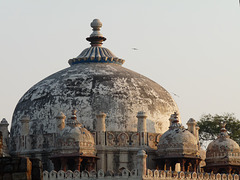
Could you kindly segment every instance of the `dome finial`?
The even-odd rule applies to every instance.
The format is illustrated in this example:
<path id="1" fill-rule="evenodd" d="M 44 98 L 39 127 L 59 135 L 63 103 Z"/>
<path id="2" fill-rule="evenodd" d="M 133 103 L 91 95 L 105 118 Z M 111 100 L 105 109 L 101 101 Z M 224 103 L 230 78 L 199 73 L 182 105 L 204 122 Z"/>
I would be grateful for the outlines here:
<path id="1" fill-rule="evenodd" d="M 173 121 L 171 122 L 175 123 L 179 123 L 178 113 L 176 112 L 174 112 L 172 119 L 173 117 Z"/>
<path id="2" fill-rule="evenodd" d="M 93 31 L 91 35 L 89 36 L 91 37 L 86 38 L 86 40 L 91 42 L 91 44 L 90 42 L 91 46 L 101 46 L 103 41 L 107 40 L 106 39 L 100 32 L 100 28 L 102 27 L 102 24 L 100 20 L 98 19 L 94 19 L 91 24 L 91 26 L 93 29 Z"/>
<path id="3" fill-rule="evenodd" d="M 221 130 L 219 131 L 224 132 L 228 131 L 226 129 L 226 124 L 227 123 L 223 122 L 221 124 Z"/>
<path id="4" fill-rule="evenodd" d="M 72 113 L 71 119 L 76 120 L 77 119 L 76 112 L 77 112 L 75 108 L 74 110 L 73 108 Z"/>
<path id="5" fill-rule="evenodd" d="M 170 122 L 170 128 L 169 126 L 170 129 L 179 128 L 181 127 L 181 123 L 180 125 L 179 120 L 178 113 L 177 112 L 173 112 L 175 113 L 171 115 L 169 120 Z"/>
<path id="6" fill-rule="evenodd" d="M 229 136 L 225 127 L 226 127 L 226 123 L 224 122 L 221 123 L 220 137 L 230 138 L 229 137 Z"/>

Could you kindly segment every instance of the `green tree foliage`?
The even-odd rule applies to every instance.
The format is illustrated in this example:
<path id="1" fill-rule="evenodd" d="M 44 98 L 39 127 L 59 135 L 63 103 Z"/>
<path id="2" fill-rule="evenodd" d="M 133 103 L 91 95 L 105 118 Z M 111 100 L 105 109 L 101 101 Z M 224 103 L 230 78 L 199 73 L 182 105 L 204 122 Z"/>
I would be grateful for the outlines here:
<path id="1" fill-rule="evenodd" d="M 199 137 L 201 145 L 202 144 L 207 141 L 215 140 L 218 136 L 220 132 L 221 127 L 221 123 L 226 123 L 226 128 L 230 137 L 239 144 L 240 144 L 240 121 L 236 118 L 234 114 L 232 114 L 226 113 L 228 114 L 219 115 L 217 114 L 213 116 L 212 114 L 203 115 L 197 123 L 200 128 L 199 133 Z"/>

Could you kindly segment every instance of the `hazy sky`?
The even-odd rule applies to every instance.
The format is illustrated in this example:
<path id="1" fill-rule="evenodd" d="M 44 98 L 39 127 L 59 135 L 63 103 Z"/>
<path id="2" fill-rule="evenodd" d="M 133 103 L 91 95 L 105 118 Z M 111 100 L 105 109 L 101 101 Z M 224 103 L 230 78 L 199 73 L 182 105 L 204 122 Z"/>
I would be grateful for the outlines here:
<path id="1" fill-rule="evenodd" d="M 0 93 L 0 118 L 6 118 L 10 123 L 15 106 L 18 101 L 27 90 L 45 77 L 69 66 L 67 62 L 70 58 L 78 56 L 83 49 L 91 45 L 84 39 L 91 34 L 90 22 L 97 17 L 103 24 L 101 32 L 107 39 L 102 46 L 109 48 L 116 56 L 127 60 L 123 66 L 146 76 L 158 83 L 170 92 L 178 95 L 179 97 L 172 95 L 177 103 L 184 123 L 191 117 L 198 120 L 203 113 L 222 113 L 227 112 L 235 114 L 240 119 L 240 8 L 238 0 L 125 0 L 118 1 L 108 0 L 91 0 L 87 1 L 75 0 L 43 0 L 39 1 L 25 0 L 0 0 L 0 80 L 1 84 Z M 133 47 L 139 48 L 137 51 L 132 50 Z"/>

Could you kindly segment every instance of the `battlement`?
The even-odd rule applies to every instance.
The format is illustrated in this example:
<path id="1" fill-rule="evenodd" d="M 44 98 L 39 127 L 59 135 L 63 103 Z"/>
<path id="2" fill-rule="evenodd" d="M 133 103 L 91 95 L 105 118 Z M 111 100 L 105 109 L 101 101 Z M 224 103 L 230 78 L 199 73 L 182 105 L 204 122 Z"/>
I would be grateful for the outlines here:
<path id="1" fill-rule="evenodd" d="M 97 171 L 99 172 L 93 171 L 90 172 L 86 171 L 81 171 L 83 172 L 75 171 L 73 172 L 69 170 L 65 172 L 61 170 L 57 172 L 55 171 L 48 172 L 46 171 L 43 172 L 43 180 L 64 180 L 62 179 L 68 180 L 72 179 L 79 180 L 90 179 L 92 180 L 103 179 L 116 180 L 114 179 L 123 180 L 121 179 L 127 180 L 125 179 L 132 180 L 141 180 L 139 179 L 148 180 L 169 180 L 174 179 L 201 180 L 239 180 L 239 175 L 237 174 L 218 174 L 207 173 L 185 172 L 177 172 L 158 170 L 152 170 L 148 169 L 146 175 L 142 177 L 138 174 L 138 170 L 134 169 L 131 171 L 125 169 L 120 172 L 114 173 L 113 171 L 109 171 L 105 172 L 102 170 Z"/>

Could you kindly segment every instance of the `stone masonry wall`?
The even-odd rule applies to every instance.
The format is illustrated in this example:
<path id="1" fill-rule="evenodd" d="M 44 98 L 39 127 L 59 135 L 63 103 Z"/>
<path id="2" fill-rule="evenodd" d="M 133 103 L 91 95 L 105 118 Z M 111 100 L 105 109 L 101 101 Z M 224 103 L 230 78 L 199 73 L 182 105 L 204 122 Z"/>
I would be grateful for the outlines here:
<path id="1" fill-rule="evenodd" d="M 31 180 L 32 163 L 31 162 L 29 159 L 30 158 L 16 157 L 3 157 L 1 158 L 0 159 L 0 180 Z"/>
<path id="2" fill-rule="evenodd" d="M 43 176 L 42 175 L 42 164 L 40 160 L 38 159 L 31 159 L 23 157 L 1 157 L 0 160 L 0 180 L 42 180 Z"/>

